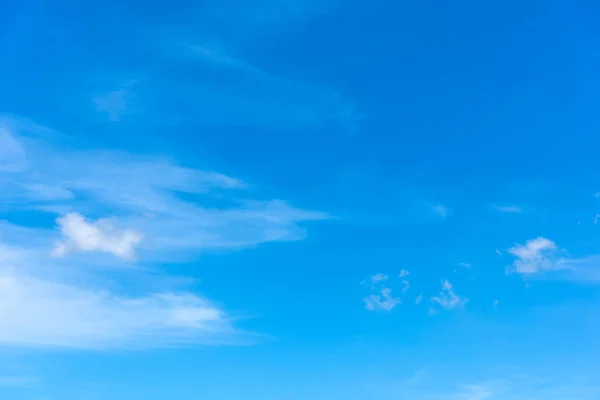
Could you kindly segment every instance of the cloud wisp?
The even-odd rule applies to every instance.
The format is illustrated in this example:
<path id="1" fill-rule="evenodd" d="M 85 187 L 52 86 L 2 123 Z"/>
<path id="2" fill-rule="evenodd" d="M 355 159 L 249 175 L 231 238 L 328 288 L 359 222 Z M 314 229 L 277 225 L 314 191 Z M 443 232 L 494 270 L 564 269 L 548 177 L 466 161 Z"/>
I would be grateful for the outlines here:
<path id="1" fill-rule="evenodd" d="M 520 206 L 512 205 L 493 205 L 492 208 L 496 211 L 502 213 L 506 213 L 513 214 L 522 213 L 525 211 Z"/>
<path id="2" fill-rule="evenodd" d="M 325 213 L 294 208 L 281 199 L 249 199 L 245 192 L 246 184 L 237 179 L 215 172 L 182 167 L 168 159 L 134 155 L 120 152 L 56 150 L 23 139 L 19 142 L 19 132 L 13 132 L 9 139 L 19 144 L 18 151 L 27 151 L 27 166 L 18 171 L 4 172 L 3 190 L 12 207 L 48 212 L 63 217 L 60 221 L 63 235 L 56 254 L 85 250 L 97 250 L 114 253 L 123 258 L 132 258 L 134 248 L 147 259 L 167 259 L 172 256 L 213 249 L 239 248 L 256 245 L 263 242 L 302 239 L 306 233 L 298 224 L 302 222 L 328 219 Z M 117 217 L 119 224 L 127 229 L 120 232 L 110 218 L 106 219 L 106 211 Z M 86 221 L 72 213 L 94 216 L 95 222 Z"/>
<path id="3" fill-rule="evenodd" d="M 92 349 L 129 348 L 127 349 L 218 343 L 234 336 L 235 332 L 226 313 L 198 295 L 188 292 L 162 292 L 139 296 L 121 295 L 81 283 L 59 281 L 22 272 L 4 263 L 0 269 L 0 346 L 23 347 L 54 347 Z M 30 270 L 35 270 L 44 259 L 36 259 Z"/>
<path id="4" fill-rule="evenodd" d="M 1 120 L 1 141 L 6 144 L 0 158 L 0 185 L 4 194 L 1 211 L 7 220 L 0 222 L 0 346 L 21 347 L 48 347 L 90 349 L 124 349 L 198 345 L 238 342 L 244 334 L 233 325 L 234 318 L 213 302 L 188 289 L 172 288 L 166 278 L 159 289 L 139 287 L 133 292 L 118 284 L 123 273 L 142 274 L 137 268 L 112 268 L 109 280 L 106 269 L 94 268 L 98 266 L 148 265 L 160 269 L 163 263 L 184 260 L 201 251 L 235 249 L 275 241 L 298 240 L 304 237 L 300 222 L 327 219 L 328 214 L 294 208 L 280 199 L 250 199 L 245 184 L 239 180 L 216 172 L 183 167 L 170 160 L 119 152 L 64 149 L 60 151 L 40 141 L 18 120 Z M 21 212 L 37 215 L 24 227 L 14 216 Z M 49 216 L 56 224 L 48 224 Z"/>
<path id="5" fill-rule="evenodd" d="M 210 74 L 211 80 L 203 79 L 204 74 L 198 74 L 197 78 L 186 75 L 184 80 L 180 80 L 169 71 L 169 77 L 160 75 L 155 78 L 169 84 L 163 87 L 159 83 L 156 99 L 161 110 L 168 113 L 179 113 L 182 108 L 195 110 L 193 122 L 198 124 L 238 126 L 255 126 L 277 130 L 295 130 L 327 126 L 350 130 L 356 130 L 366 115 L 359 112 L 353 102 L 336 91 L 302 82 L 284 78 L 255 66 L 230 54 L 222 45 L 201 42 L 183 46 L 178 57 L 173 58 L 173 68 L 193 68 Z M 204 110 L 200 114 L 196 110 Z M 176 110 L 172 107 L 177 104 Z"/>

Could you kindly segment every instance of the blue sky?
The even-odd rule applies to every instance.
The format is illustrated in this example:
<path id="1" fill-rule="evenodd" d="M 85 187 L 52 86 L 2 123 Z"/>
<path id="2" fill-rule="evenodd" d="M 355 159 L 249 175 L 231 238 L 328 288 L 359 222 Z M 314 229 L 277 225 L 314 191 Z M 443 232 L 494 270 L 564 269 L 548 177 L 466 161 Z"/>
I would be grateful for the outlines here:
<path id="1" fill-rule="evenodd" d="M 114 1 L 96 2 L 0 1 L 0 327 L 0 397 L 18 400 L 175 399 L 238 400 L 368 399 L 397 400 L 596 400 L 600 395 L 600 184 L 599 132 L 600 8 L 595 1 L 490 1 L 220 0 L 159 2 Z"/>

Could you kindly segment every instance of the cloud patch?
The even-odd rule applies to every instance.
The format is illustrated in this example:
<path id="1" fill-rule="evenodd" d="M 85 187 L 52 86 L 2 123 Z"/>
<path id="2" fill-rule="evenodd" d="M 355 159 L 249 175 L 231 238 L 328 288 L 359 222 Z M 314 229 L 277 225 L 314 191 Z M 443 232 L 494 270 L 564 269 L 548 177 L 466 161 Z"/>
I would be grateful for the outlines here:
<path id="1" fill-rule="evenodd" d="M 365 308 L 370 311 L 374 311 L 378 310 L 383 311 L 390 311 L 394 308 L 399 304 L 401 304 L 401 300 L 398 298 L 394 298 L 391 293 L 393 291 L 389 288 L 384 287 L 380 290 L 380 294 L 372 294 L 364 298 Z"/>
<path id="2" fill-rule="evenodd" d="M 467 298 L 460 296 L 454 293 L 453 286 L 449 281 L 445 280 L 442 283 L 442 288 L 438 295 L 431 298 L 430 301 L 437 304 L 441 307 L 447 310 L 451 310 L 461 308 L 468 302 Z"/>
<path id="3" fill-rule="evenodd" d="M 553 269 L 557 266 L 556 261 L 556 257 L 559 250 L 555 243 L 548 239 L 541 237 L 529 240 L 524 245 L 517 244 L 506 251 L 515 258 L 513 265 L 512 271 L 518 273 L 527 275 L 534 274 L 544 271 Z"/>
<path id="4" fill-rule="evenodd" d="M 116 228 L 113 220 L 109 219 L 104 219 L 93 222 L 87 221 L 82 215 L 75 213 L 69 213 L 58 218 L 57 222 L 60 227 L 60 231 L 63 237 L 56 245 L 53 251 L 53 255 L 61 257 L 73 252 L 90 252 L 97 251 L 110 253 L 124 260 L 133 260 L 134 256 L 135 248 L 142 240 L 142 235 L 136 231 L 127 229 L 120 231 Z"/>

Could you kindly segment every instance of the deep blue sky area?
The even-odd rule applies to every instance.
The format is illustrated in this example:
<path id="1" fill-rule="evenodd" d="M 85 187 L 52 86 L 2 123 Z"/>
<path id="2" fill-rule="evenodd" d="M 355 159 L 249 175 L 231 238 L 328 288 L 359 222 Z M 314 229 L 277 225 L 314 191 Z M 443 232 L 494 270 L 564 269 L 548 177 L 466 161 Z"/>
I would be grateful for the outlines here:
<path id="1" fill-rule="evenodd" d="M 600 396 L 600 236 L 600 157 L 600 3 L 589 0 L 555 1 L 224 0 L 184 1 L 0 1 L 0 398 L 19 400 L 174 399 L 237 400 L 373 399 L 392 400 L 597 400 Z"/>

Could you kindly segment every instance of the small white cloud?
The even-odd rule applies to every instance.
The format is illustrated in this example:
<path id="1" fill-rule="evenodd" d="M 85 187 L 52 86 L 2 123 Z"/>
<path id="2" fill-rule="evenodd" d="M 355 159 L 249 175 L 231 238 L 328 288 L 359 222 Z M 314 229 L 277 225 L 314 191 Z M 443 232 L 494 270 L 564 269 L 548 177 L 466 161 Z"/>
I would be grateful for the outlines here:
<path id="1" fill-rule="evenodd" d="M 399 304 L 401 304 L 401 300 L 398 298 L 393 298 L 391 294 L 391 289 L 387 288 L 383 288 L 380 292 L 381 295 L 377 295 L 373 294 L 363 298 L 365 304 L 365 308 L 370 311 L 380 310 L 385 311 L 389 311 L 396 307 Z"/>
<path id="2" fill-rule="evenodd" d="M 499 302 L 498 300 L 494 300 L 493 305 L 492 304 L 493 308 L 497 308 L 499 306 Z"/>
<path id="3" fill-rule="evenodd" d="M 471 268 L 471 264 L 469 263 L 463 262 L 458 263 L 459 266 L 466 268 Z"/>
<path id="4" fill-rule="evenodd" d="M 382 273 L 378 273 L 378 274 L 371 276 L 371 281 L 373 284 L 377 283 L 382 282 L 388 279 L 388 276 Z"/>
<path id="5" fill-rule="evenodd" d="M 600 192 L 597 192 L 595 195 L 595 197 L 600 197 Z"/>
<path id="6" fill-rule="evenodd" d="M 498 212 L 503 213 L 521 213 L 524 211 L 521 207 L 512 205 L 508 206 L 496 206 L 492 207 Z"/>
<path id="7" fill-rule="evenodd" d="M 439 312 L 435 309 L 431 307 L 428 310 L 428 315 L 433 316 L 437 315 L 438 313 Z"/>
<path id="8" fill-rule="evenodd" d="M 134 258 L 135 248 L 142 239 L 142 235 L 135 231 L 131 230 L 118 231 L 114 225 L 113 221 L 106 219 L 93 222 L 89 222 L 82 216 L 76 213 L 69 213 L 57 219 L 58 224 L 62 235 L 64 239 L 58 242 L 52 254 L 61 257 L 75 251 L 82 252 L 87 252 L 98 251 L 110 253 L 122 259 L 130 260 Z"/>
<path id="9" fill-rule="evenodd" d="M 593 223 L 596 224 L 597 224 L 600 219 L 600 213 L 597 213 L 594 218 Z"/>
<path id="10" fill-rule="evenodd" d="M 399 275 L 400 278 L 403 278 L 410 275 L 410 272 L 408 270 L 402 269 Z"/>
<path id="11" fill-rule="evenodd" d="M 450 310 L 463 307 L 469 300 L 461 296 L 459 296 L 454 293 L 452 284 L 449 281 L 445 280 L 442 283 L 442 288 L 439 295 L 431 298 L 431 302 L 439 304 L 444 309 Z"/>
<path id="12" fill-rule="evenodd" d="M 402 281 L 403 284 L 402 293 L 406 293 L 409 289 L 410 288 L 410 284 L 409 281 L 405 280 Z"/>
<path id="13" fill-rule="evenodd" d="M 423 299 L 423 295 L 419 295 L 415 300 L 415 304 L 419 305 L 420 304 L 422 303 Z"/>
<path id="14" fill-rule="evenodd" d="M 513 264 L 513 271 L 522 274 L 534 274 L 539 272 L 556 268 L 557 264 L 555 258 L 558 249 L 556 245 L 553 241 L 542 237 L 539 237 L 528 241 L 523 245 L 517 244 L 506 251 L 516 258 Z"/>
<path id="15" fill-rule="evenodd" d="M 502 255 L 502 254 L 501 250 L 497 249 L 496 248 L 495 252 L 498 257 Z"/>

